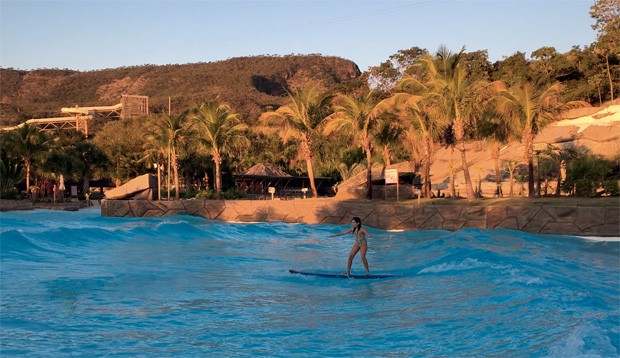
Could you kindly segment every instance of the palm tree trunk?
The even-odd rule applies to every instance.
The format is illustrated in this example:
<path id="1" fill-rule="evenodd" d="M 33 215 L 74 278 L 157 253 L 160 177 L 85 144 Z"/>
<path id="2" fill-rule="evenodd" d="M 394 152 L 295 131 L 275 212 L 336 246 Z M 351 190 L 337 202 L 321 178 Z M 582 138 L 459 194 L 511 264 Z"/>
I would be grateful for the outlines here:
<path id="1" fill-rule="evenodd" d="M 463 168 L 467 199 L 472 201 L 474 198 L 474 193 L 468 166 L 466 158 L 466 151 L 464 139 L 464 125 L 461 119 L 457 117 L 454 123 L 453 130 L 454 130 L 455 140 L 457 147 L 461 152 L 462 168 Z M 460 143 L 460 147 L 458 146 Z"/>
<path id="2" fill-rule="evenodd" d="M 465 147 L 463 142 L 461 149 L 460 147 L 462 164 L 463 169 L 466 188 L 467 198 L 469 200 L 473 200 L 475 197 L 469 169 L 466 158 L 466 152 Z"/>
<path id="3" fill-rule="evenodd" d="M 561 194 L 562 173 L 562 163 L 565 161 L 561 160 L 558 168 L 557 183 L 556 190 L 554 195 L 556 196 L 560 196 Z"/>
<path id="4" fill-rule="evenodd" d="M 425 156 L 423 186 L 423 196 L 426 198 L 430 198 L 431 184 L 430 172 L 431 170 L 432 146 L 432 139 L 429 137 L 425 139 Z"/>
<path id="5" fill-rule="evenodd" d="M 26 192 L 29 193 L 30 183 L 31 165 L 29 160 L 25 160 L 26 172 Z"/>
<path id="6" fill-rule="evenodd" d="M 503 197 L 502 188 L 499 160 L 500 154 L 500 143 L 496 141 L 493 141 L 492 146 L 492 156 L 494 160 L 495 174 L 496 183 L 497 187 L 496 195 L 499 197 Z"/>
<path id="7" fill-rule="evenodd" d="M 215 183 L 216 195 L 218 200 L 221 200 L 221 167 L 220 169 L 221 162 L 221 158 L 218 152 L 214 152 L 213 154 L 215 165 Z"/>
<path id="8" fill-rule="evenodd" d="M 90 187 L 89 183 L 90 184 L 89 176 L 87 173 L 83 178 L 83 194 L 86 195 L 89 191 Z"/>
<path id="9" fill-rule="evenodd" d="M 171 175 L 171 159 L 170 161 L 171 155 L 171 150 L 169 145 L 168 147 L 168 159 L 167 178 L 167 200 L 170 201 L 170 197 L 171 185 L 170 181 Z"/>
<path id="10" fill-rule="evenodd" d="M 179 179 L 178 168 L 178 160 L 175 149 L 173 149 L 171 154 L 171 158 L 173 169 L 174 176 L 175 196 L 175 200 L 179 201 L 180 197 Z"/>
<path id="11" fill-rule="evenodd" d="M 383 147 L 383 154 L 386 168 L 390 166 L 391 164 L 391 152 L 388 144 Z"/>
<path id="12" fill-rule="evenodd" d="M 312 159 L 311 157 L 306 157 L 306 161 L 309 179 L 312 193 L 313 197 L 317 198 L 318 196 L 318 192 L 316 187 L 314 174 L 313 170 Z"/>
<path id="13" fill-rule="evenodd" d="M 456 198 L 456 190 L 454 180 L 454 157 L 453 159 L 454 151 L 454 146 L 450 146 L 450 151 L 451 151 L 450 155 L 449 170 L 450 193 L 452 198 Z"/>
<path id="14" fill-rule="evenodd" d="M 312 159 L 311 144 L 308 139 L 302 143 L 303 147 L 307 168 L 312 194 L 314 198 L 318 198 L 318 193 L 315 182 Z"/>
<path id="15" fill-rule="evenodd" d="M 367 162 L 367 184 L 366 182 L 367 190 L 367 199 L 372 200 L 372 154 L 370 150 L 371 149 L 365 149 L 366 156 Z"/>
<path id="16" fill-rule="evenodd" d="M 533 153 L 533 134 L 531 128 L 527 125 L 524 131 L 525 154 L 525 158 L 528 164 L 528 197 L 534 197 L 535 192 L 534 183 L 534 176 Z"/>

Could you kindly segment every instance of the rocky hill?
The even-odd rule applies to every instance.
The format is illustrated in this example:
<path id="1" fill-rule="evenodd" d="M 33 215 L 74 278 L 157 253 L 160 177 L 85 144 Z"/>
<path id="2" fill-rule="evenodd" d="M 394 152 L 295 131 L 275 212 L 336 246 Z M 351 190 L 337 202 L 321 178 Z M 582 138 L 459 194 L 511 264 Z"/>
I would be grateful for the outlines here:
<path id="1" fill-rule="evenodd" d="M 0 126 L 14 125 L 31 118 L 58 116 L 60 108 L 74 106 L 104 106 L 117 104 L 122 94 L 149 96 L 149 105 L 151 112 L 167 111 L 170 96 L 172 113 L 179 113 L 204 99 L 218 96 L 228 102 L 250 122 L 260 114 L 264 108 L 280 106 L 286 99 L 286 90 L 310 83 L 326 89 L 358 77 L 361 71 L 354 62 L 342 58 L 317 55 L 291 55 L 287 56 L 262 56 L 235 58 L 220 62 L 157 66 L 149 65 L 83 72 L 68 70 L 49 69 L 26 71 L 10 69 L 0 69 Z"/>

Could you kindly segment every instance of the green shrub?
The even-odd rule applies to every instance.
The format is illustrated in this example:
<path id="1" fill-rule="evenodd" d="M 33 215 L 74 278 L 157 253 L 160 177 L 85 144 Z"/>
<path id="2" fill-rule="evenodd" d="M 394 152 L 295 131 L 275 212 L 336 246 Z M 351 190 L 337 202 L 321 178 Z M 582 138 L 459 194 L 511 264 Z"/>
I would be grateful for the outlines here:
<path id="1" fill-rule="evenodd" d="M 227 200 L 241 199 L 245 197 L 244 193 L 235 189 L 229 189 L 221 193 L 222 199 Z M 195 191 L 193 196 L 200 199 L 204 199 L 213 200 L 217 198 L 217 193 L 213 190 L 209 189 L 207 190 Z"/>
<path id="2" fill-rule="evenodd" d="M 584 155 L 571 161 L 567 167 L 567 175 L 566 179 L 562 185 L 562 189 L 567 192 L 574 192 L 574 195 L 580 197 L 596 197 L 600 188 L 604 189 L 605 194 L 613 195 L 617 195 L 618 191 L 617 183 L 618 179 L 617 175 L 613 171 L 613 163 L 609 160 L 604 159 L 591 155 Z"/>
<path id="3" fill-rule="evenodd" d="M 23 170 L 22 165 L 17 161 L 8 160 L 0 160 L 0 199 L 16 199 L 19 197 L 19 193 L 15 186 L 16 183 L 23 179 Z"/>
<path id="4" fill-rule="evenodd" d="M 223 192 L 222 193 L 222 198 L 226 200 L 231 200 L 244 198 L 245 196 L 244 192 L 234 189 L 229 189 Z"/>

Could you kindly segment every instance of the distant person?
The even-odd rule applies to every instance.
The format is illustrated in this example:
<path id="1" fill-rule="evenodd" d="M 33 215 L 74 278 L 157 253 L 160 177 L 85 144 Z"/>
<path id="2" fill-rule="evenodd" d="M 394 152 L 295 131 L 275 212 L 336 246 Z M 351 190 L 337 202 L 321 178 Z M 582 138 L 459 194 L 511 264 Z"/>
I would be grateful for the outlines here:
<path id="1" fill-rule="evenodd" d="M 364 265 L 366 271 L 366 275 L 370 275 L 368 263 L 366 258 L 367 246 L 367 238 L 373 237 L 366 229 L 362 227 L 361 220 L 359 217 L 353 217 L 351 223 L 353 227 L 340 233 L 331 235 L 330 237 L 334 237 L 343 235 L 349 233 L 354 233 L 355 241 L 351 249 L 348 259 L 347 271 L 343 274 L 349 276 L 353 260 L 357 253 L 361 250 L 361 258 Z"/>

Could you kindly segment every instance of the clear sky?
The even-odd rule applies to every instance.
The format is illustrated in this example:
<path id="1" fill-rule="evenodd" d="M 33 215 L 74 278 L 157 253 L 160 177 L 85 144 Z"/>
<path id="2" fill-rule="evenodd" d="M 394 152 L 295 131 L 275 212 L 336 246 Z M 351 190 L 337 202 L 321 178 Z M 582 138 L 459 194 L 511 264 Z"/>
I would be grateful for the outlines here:
<path id="1" fill-rule="evenodd" d="M 108 0 L 58 1 L 0 0 L 0 67 L 21 69 L 58 68 L 89 70 L 148 64 L 178 64 L 219 61 L 235 57 L 259 55 L 318 54 L 342 57 L 354 61 L 363 71 L 384 61 L 397 51 L 415 46 L 434 51 L 443 44 L 455 52 L 465 45 L 467 51 L 488 50 L 490 60 L 495 61 L 521 50 L 529 57 L 532 51 L 544 46 L 553 46 L 560 52 L 566 52 L 576 45 L 583 47 L 593 43 L 596 38 L 589 12 L 594 0 L 368 0 L 334 0 L 324 1 L 282 0 L 262 1 L 258 0 L 228 1 L 204 0 L 184 1 L 144 0 Z"/>

